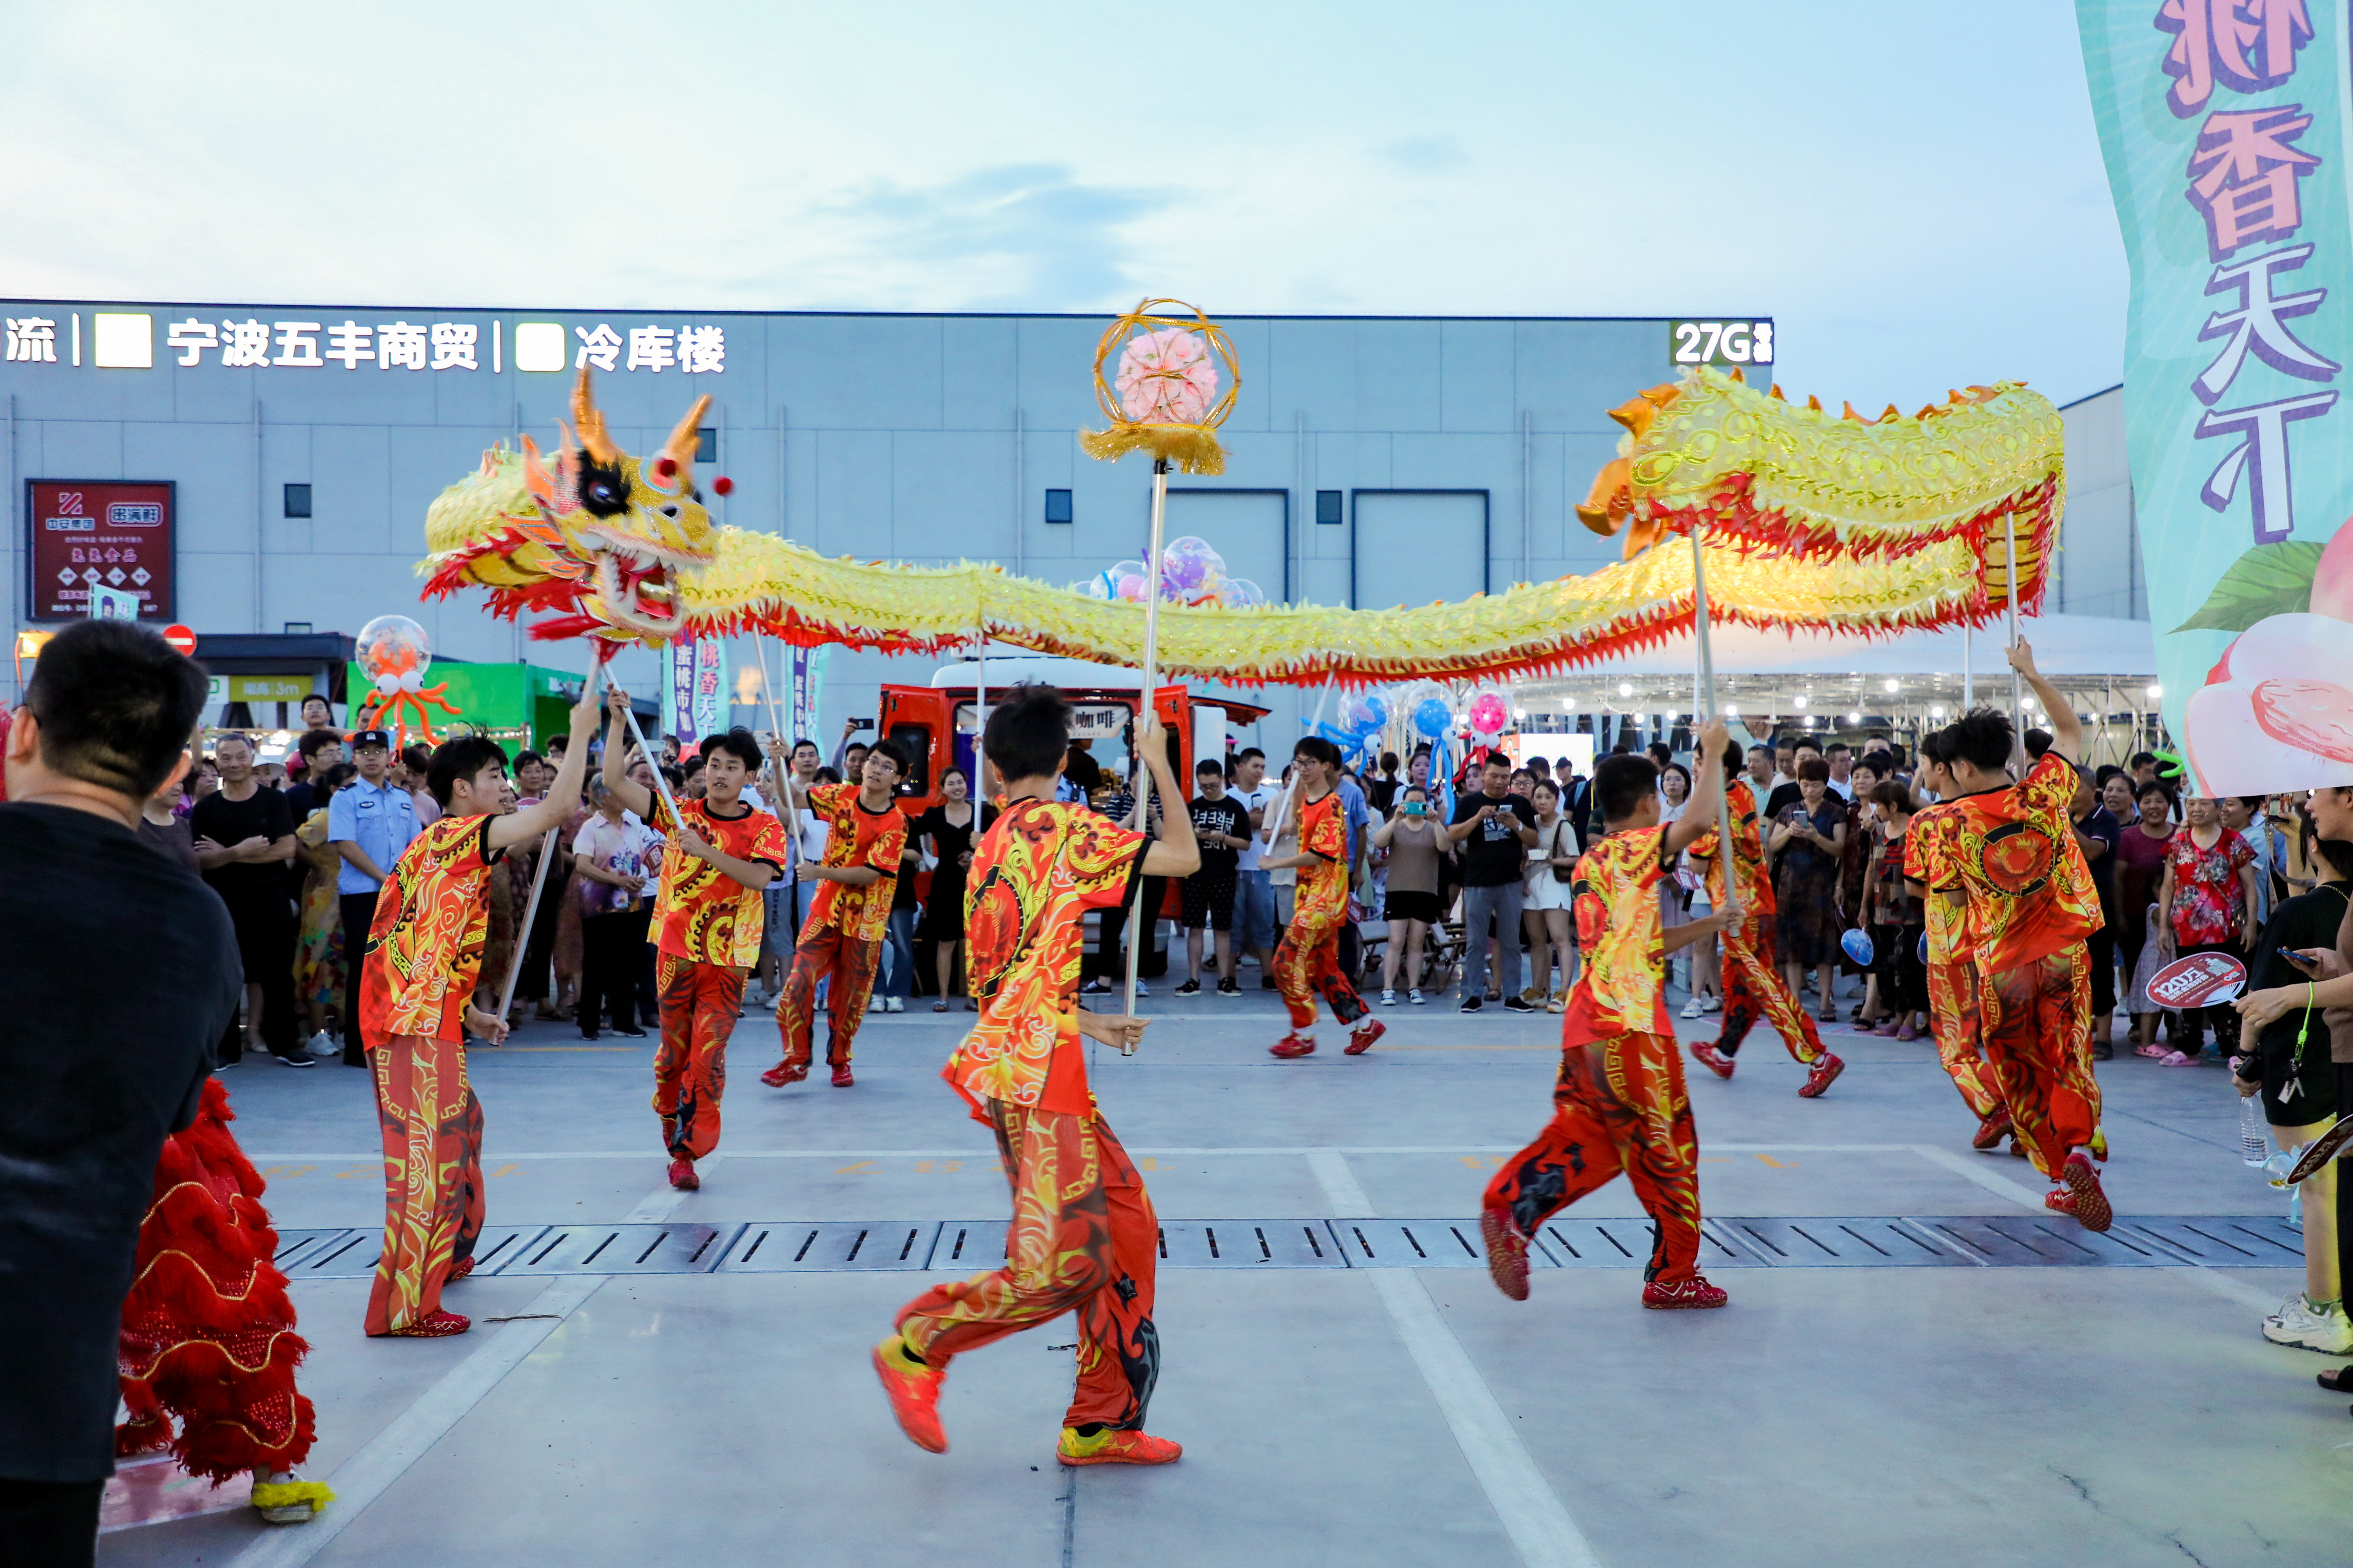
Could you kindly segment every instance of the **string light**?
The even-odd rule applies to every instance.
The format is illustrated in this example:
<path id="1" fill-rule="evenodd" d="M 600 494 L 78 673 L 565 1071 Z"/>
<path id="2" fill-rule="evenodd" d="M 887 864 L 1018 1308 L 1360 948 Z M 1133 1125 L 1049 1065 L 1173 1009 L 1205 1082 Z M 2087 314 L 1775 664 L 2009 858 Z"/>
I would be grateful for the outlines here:
<path id="1" fill-rule="evenodd" d="M 1631 681 L 1620 681 L 1618 689 L 1618 694 L 1621 699 L 1630 698 L 1633 695 L 1634 689 Z"/>

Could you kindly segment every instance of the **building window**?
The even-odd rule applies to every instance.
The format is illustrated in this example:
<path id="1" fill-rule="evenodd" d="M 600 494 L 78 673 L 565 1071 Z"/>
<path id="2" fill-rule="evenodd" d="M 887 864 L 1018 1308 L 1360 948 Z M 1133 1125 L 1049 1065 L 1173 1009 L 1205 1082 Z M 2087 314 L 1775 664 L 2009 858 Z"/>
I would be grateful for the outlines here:
<path id="1" fill-rule="evenodd" d="M 1045 491 L 1044 521 L 1050 524 L 1069 524 L 1073 521 L 1072 491 L 1066 489 L 1050 489 Z"/>
<path id="2" fill-rule="evenodd" d="M 1343 491 L 1336 489 L 1324 489 L 1315 492 L 1315 522 L 1320 525 L 1340 525 L 1344 521 Z"/>
<path id="3" fill-rule="evenodd" d="M 312 486 L 309 483 L 290 483 L 283 486 L 283 517 L 290 519 L 310 519 L 312 515 Z"/>
<path id="4" fill-rule="evenodd" d="M 313 623 L 307 621 L 295 622 L 291 621 L 282 624 L 283 634 L 290 636 L 308 636 L 313 634 Z"/>
<path id="5" fill-rule="evenodd" d="M 698 463 L 708 464 L 718 462 L 718 431 L 716 427 L 703 426 L 698 428 L 697 435 L 698 444 L 694 460 Z"/>

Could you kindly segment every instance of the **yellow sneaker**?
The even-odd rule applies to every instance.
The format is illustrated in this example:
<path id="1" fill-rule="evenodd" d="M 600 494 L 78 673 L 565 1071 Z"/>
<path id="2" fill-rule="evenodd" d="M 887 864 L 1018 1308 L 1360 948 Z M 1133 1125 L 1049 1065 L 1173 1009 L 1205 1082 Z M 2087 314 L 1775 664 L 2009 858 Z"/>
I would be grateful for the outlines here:
<path id="1" fill-rule="evenodd" d="M 1061 1466 L 1071 1467 L 1108 1464 L 1158 1465 L 1175 1462 L 1182 1454 L 1181 1445 L 1138 1431 L 1104 1428 L 1091 1436 L 1082 1436 L 1077 1429 L 1066 1426 L 1060 1433 L 1056 1456 Z"/>

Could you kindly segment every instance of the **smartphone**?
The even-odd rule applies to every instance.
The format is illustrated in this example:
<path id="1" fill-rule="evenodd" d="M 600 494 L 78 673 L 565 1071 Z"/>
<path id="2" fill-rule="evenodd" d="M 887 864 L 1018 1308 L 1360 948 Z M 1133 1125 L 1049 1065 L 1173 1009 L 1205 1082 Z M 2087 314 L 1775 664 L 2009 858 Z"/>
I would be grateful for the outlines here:
<path id="1" fill-rule="evenodd" d="M 2313 966 L 2313 961 L 2306 959 L 2295 951 L 2281 946 L 2275 949 L 2276 952 L 2300 972 L 2308 972 Z"/>
<path id="2" fill-rule="evenodd" d="M 1421 803 L 1407 803 L 1401 808 L 1403 815 L 1417 817 L 1426 815 L 1426 806 Z"/>
<path id="3" fill-rule="evenodd" d="M 875 728 L 877 721 L 870 716 L 863 718 L 854 718 L 849 721 L 860 731 L 871 731 Z"/>

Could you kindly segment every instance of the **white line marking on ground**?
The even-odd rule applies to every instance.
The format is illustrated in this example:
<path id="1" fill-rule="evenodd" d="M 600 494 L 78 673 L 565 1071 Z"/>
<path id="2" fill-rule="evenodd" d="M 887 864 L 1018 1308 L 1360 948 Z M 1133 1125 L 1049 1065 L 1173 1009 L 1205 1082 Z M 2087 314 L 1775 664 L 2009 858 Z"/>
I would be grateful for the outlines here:
<path id="1" fill-rule="evenodd" d="M 2268 1314 L 2277 1310 L 2280 1304 L 2277 1300 L 2258 1289 L 2214 1271 L 2205 1264 L 2192 1260 L 2193 1277 L 2215 1293 L 2240 1304 L 2250 1307 Z"/>
<path id="2" fill-rule="evenodd" d="M 1308 1151 L 1307 1163 L 1332 1204 L 1334 1218 L 1377 1217 L 1377 1214 L 1339 1148 L 1325 1148 Z"/>
<path id="3" fill-rule="evenodd" d="M 2042 1194 L 1984 1168 L 1985 1155 L 1963 1156 L 1953 1151 L 1931 1145 L 1911 1145 L 1911 1151 L 1919 1156 L 1960 1175 L 1986 1190 L 2038 1213 L 2046 1209 Z"/>
<path id="4" fill-rule="evenodd" d="M 666 1178 L 664 1184 L 655 1189 L 635 1205 L 625 1217 L 624 1223 L 661 1223 L 670 1220 L 688 1195 L 687 1191 L 670 1186 Z M 724 1157 L 723 1152 L 713 1152 L 698 1162 L 698 1171 L 708 1171 Z"/>
<path id="5" fill-rule="evenodd" d="M 525 1314 L 553 1313 L 553 1321 L 528 1317 L 504 1324 L 326 1479 L 336 1492 L 336 1500 L 310 1524 L 272 1531 L 235 1557 L 232 1568 L 300 1568 L 327 1546 L 468 1414 L 611 1277 L 595 1275 L 561 1278 L 549 1285 L 523 1310 Z"/>
<path id="6" fill-rule="evenodd" d="M 1603 1568 L 1599 1559 L 1529 1454 L 1494 1395 L 1438 1310 L 1416 1269 L 1365 1269 L 1451 1429 L 1468 1465 L 1504 1528 L 1525 1568 Z M 1377 1217 L 1339 1148 L 1303 1151 L 1337 1217 Z"/>
<path id="7" fill-rule="evenodd" d="M 787 1150 L 730 1149 L 727 1152 L 737 1160 L 786 1159 L 827 1159 L 968 1158 L 994 1153 L 993 1145 L 980 1142 L 952 1148 L 882 1149 L 797 1148 Z M 1711 1142 L 1709 1150 L 1731 1152 L 1903 1153 L 1915 1152 L 1922 1146 L 1902 1143 Z M 1131 1155 L 1206 1157 L 1303 1157 L 1316 1152 L 1318 1146 L 1149 1146 L 1131 1145 Z M 1472 1153 L 1505 1154 L 1516 1152 L 1520 1145 L 1482 1145 L 1469 1142 L 1437 1145 L 1336 1146 L 1347 1156 L 1447 1156 Z M 661 1152 L 640 1149 L 621 1151 L 494 1152 L 485 1156 L 488 1163 L 530 1161 L 628 1160 L 661 1162 Z M 279 1163 L 381 1163 L 381 1152 L 248 1152 L 257 1165 Z"/>

